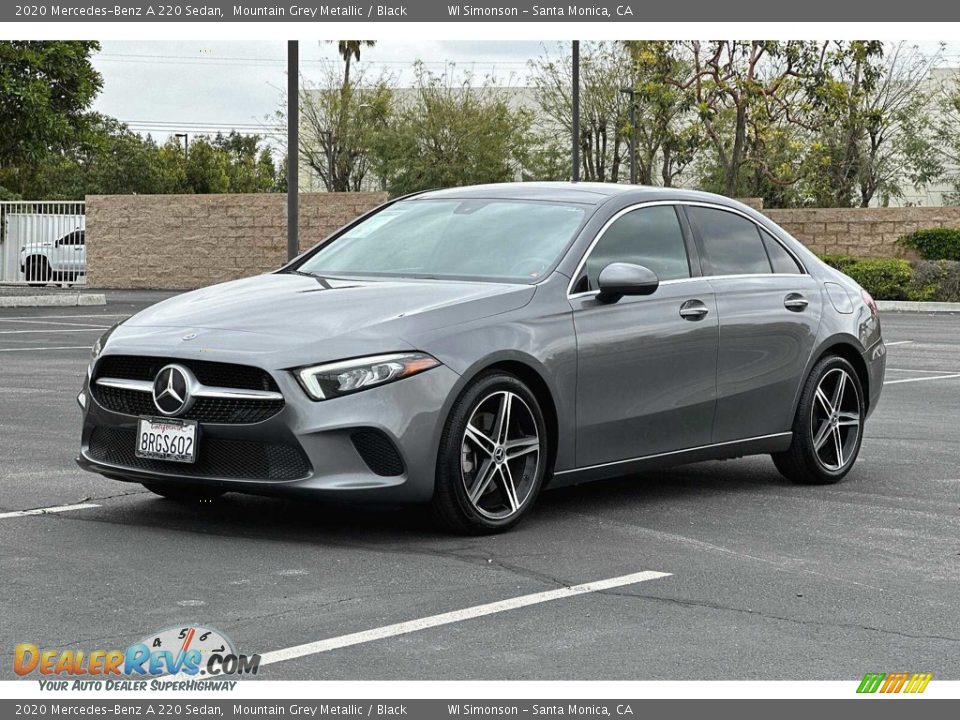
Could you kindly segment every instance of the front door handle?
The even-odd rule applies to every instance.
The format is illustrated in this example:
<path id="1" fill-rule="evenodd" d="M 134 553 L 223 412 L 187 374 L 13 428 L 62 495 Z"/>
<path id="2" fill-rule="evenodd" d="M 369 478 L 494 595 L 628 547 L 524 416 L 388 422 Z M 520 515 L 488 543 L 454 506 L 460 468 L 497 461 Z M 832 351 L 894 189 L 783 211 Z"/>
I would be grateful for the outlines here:
<path id="1" fill-rule="evenodd" d="M 784 297 L 784 306 L 789 310 L 796 312 L 802 312 L 809 304 L 806 298 L 801 293 L 790 293 Z"/>
<path id="2" fill-rule="evenodd" d="M 679 312 L 680 316 L 687 320 L 694 321 L 700 320 L 706 316 L 709 311 L 706 305 L 700 300 L 693 299 L 685 302 L 681 305 Z"/>

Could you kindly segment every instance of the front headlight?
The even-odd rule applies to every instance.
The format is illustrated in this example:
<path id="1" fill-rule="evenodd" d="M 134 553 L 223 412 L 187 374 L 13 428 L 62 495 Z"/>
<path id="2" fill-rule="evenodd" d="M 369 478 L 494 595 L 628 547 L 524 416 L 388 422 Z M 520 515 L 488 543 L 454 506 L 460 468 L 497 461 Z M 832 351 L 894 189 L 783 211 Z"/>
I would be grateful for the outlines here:
<path id="1" fill-rule="evenodd" d="M 431 356 L 420 352 L 410 352 L 373 356 L 301 368 L 293 371 L 304 389 L 314 400 L 330 399 L 388 383 L 411 376 L 440 365 L 440 362 Z"/>
<path id="2" fill-rule="evenodd" d="M 92 347 L 90 361 L 88 367 L 88 378 L 91 377 L 93 367 L 97 359 L 100 355 L 110 336 L 122 322 L 122 321 L 113 325 L 100 336 Z"/>

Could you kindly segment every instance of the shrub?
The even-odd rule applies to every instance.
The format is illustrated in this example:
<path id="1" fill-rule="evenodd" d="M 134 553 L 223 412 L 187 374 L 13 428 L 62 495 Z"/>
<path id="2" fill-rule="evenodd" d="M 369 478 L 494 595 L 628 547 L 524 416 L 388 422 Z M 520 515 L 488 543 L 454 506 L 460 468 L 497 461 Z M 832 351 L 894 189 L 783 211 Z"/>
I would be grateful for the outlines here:
<path id="1" fill-rule="evenodd" d="M 899 244 L 917 250 L 921 257 L 926 260 L 943 260 L 960 261 L 960 229 L 950 228 L 931 228 L 918 230 L 902 237 L 898 240 Z"/>
<path id="2" fill-rule="evenodd" d="M 913 263 L 914 278 L 908 290 L 909 300 L 952 302 L 960 302 L 960 262 L 947 260 L 933 261 L 921 260 Z"/>
<path id="3" fill-rule="evenodd" d="M 907 260 L 888 258 L 864 259 L 845 256 L 828 255 L 821 258 L 828 264 L 846 274 L 858 283 L 877 300 L 900 300 L 909 299 L 910 289 L 914 281 L 914 271 Z"/>

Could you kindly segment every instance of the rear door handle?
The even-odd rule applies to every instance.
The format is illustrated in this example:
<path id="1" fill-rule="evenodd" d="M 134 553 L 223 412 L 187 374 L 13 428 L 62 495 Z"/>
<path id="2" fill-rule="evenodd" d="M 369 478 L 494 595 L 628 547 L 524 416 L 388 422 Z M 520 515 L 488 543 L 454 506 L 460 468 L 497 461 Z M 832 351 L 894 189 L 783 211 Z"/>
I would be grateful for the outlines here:
<path id="1" fill-rule="evenodd" d="M 784 306 L 789 310 L 796 312 L 802 312 L 809 304 L 806 298 L 801 293 L 790 293 L 784 297 Z"/>
<path id="2" fill-rule="evenodd" d="M 693 299 L 685 302 L 681 305 L 679 312 L 680 316 L 687 320 L 694 321 L 700 320 L 706 316 L 709 311 L 706 305 L 700 300 Z"/>

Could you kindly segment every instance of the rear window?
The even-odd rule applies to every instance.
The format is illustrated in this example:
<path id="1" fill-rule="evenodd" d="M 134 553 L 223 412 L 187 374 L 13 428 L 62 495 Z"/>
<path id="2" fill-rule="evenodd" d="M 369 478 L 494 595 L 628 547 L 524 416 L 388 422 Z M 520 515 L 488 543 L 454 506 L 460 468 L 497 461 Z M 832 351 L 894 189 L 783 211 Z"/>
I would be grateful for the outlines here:
<path id="1" fill-rule="evenodd" d="M 761 274 L 771 272 L 771 264 L 755 224 L 739 215 L 718 209 L 695 206 L 690 206 L 687 214 L 702 240 L 708 275 Z"/>
<path id="2" fill-rule="evenodd" d="M 761 236 L 769 257 L 772 268 L 774 273 L 785 274 L 802 274 L 803 270 L 791 254 L 775 239 L 766 231 L 760 230 Z"/>

